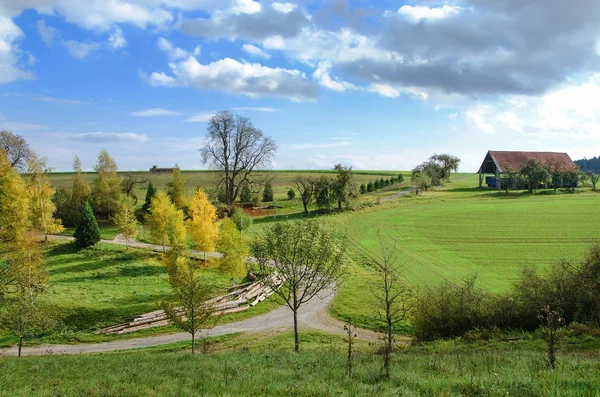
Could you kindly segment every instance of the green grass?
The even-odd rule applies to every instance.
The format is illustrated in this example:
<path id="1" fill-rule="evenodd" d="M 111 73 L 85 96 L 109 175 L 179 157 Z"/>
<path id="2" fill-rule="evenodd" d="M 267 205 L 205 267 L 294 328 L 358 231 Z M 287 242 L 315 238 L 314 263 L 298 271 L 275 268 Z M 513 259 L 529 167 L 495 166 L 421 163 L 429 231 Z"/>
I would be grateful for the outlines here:
<path id="1" fill-rule="evenodd" d="M 121 396 L 216 395 L 330 396 L 334 395 L 427 396 L 597 396 L 600 389 L 598 340 L 567 343 L 559 353 L 557 370 L 549 370 L 544 361 L 543 344 L 539 341 L 462 343 L 453 341 L 436 343 L 400 349 L 393 355 L 391 380 L 386 381 L 381 378 L 381 356 L 373 354 L 377 346 L 359 342 L 356 347 L 353 377 L 346 376 L 345 345 L 343 338 L 314 332 L 303 331 L 300 355 L 292 353 L 293 336 L 289 332 L 273 335 L 231 335 L 211 339 L 206 345 L 211 353 L 190 355 L 188 343 L 144 350 L 77 356 L 51 356 L 15 358 L 0 358 L 0 395 L 22 396 L 55 395 L 117 395 Z"/>
<path id="2" fill-rule="evenodd" d="M 159 254 L 139 249 L 130 249 L 120 246 L 100 244 L 85 250 L 77 250 L 72 244 L 62 241 L 52 241 L 43 245 L 49 279 L 49 291 L 40 298 L 48 304 L 62 321 L 65 329 L 29 343 L 55 343 L 98 342 L 174 331 L 173 327 L 164 327 L 140 333 L 118 336 L 93 335 L 90 331 L 122 322 L 123 317 L 144 313 L 160 309 L 161 302 L 170 297 L 171 289 L 168 283 L 166 269 L 159 261 Z M 209 261 L 198 270 L 200 277 L 218 288 L 225 288 L 230 286 L 230 277 L 218 271 L 215 263 Z M 228 322 L 267 312 L 279 306 L 279 300 L 272 298 L 247 311 L 223 317 L 219 322 Z M 14 343 L 14 337 L 0 335 L 0 344 L 5 345 Z"/>

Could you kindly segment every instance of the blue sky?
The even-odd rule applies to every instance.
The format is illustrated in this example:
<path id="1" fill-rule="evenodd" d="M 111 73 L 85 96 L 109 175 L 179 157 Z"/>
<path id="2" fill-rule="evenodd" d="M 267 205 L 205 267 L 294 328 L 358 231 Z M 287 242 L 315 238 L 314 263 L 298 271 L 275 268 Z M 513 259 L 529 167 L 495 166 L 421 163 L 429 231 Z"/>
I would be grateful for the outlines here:
<path id="1" fill-rule="evenodd" d="M 215 111 L 228 109 L 245 116 L 280 146 L 273 169 L 331 168 L 337 161 L 362 169 L 410 169 L 434 153 L 451 153 L 462 158 L 461 171 L 476 171 L 487 149 L 565 151 L 575 158 L 600 154 L 600 21 L 600 8 L 591 0 L 576 0 L 567 8 L 560 1 L 474 0 L 404 2 L 400 1 L 354 1 L 148 0 L 0 0 L 0 127 L 24 136 L 35 150 L 47 157 L 51 166 L 60 171 L 70 170 L 74 155 L 80 156 L 86 169 L 92 168 L 98 151 L 106 148 L 124 171 L 177 164 L 186 169 L 203 169 L 198 150 L 202 145 L 207 120 Z"/>

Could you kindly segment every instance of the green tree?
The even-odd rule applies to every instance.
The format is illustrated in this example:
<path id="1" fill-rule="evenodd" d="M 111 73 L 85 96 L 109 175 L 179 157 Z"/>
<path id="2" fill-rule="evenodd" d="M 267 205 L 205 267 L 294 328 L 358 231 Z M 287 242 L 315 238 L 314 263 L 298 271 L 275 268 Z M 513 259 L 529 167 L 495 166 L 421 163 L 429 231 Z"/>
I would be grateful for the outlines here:
<path id="1" fill-rule="evenodd" d="M 221 224 L 219 238 L 217 242 L 217 249 L 222 255 L 219 261 L 219 268 L 225 273 L 231 275 L 231 280 L 233 285 L 234 277 L 241 277 L 246 275 L 246 262 L 248 254 L 248 248 L 241 233 L 238 230 L 235 224 L 230 218 L 226 218 Z"/>
<path id="2" fill-rule="evenodd" d="M 345 166 L 341 164 L 335 164 L 334 169 L 337 173 L 335 182 L 332 187 L 338 203 L 338 209 L 342 210 L 342 204 L 345 204 L 347 208 L 356 196 L 356 187 L 355 185 L 351 166 Z"/>
<path id="3" fill-rule="evenodd" d="M 375 191 L 379 189 L 380 189 L 380 185 L 379 180 L 375 180 L 373 184 L 374 190 Z"/>
<path id="4" fill-rule="evenodd" d="M 156 194 L 156 190 L 153 185 L 151 180 L 148 184 L 147 190 L 144 203 L 142 206 L 142 211 L 144 215 L 146 215 L 150 213 L 150 207 L 152 200 Z"/>
<path id="5" fill-rule="evenodd" d="M 267 181 L 264 186 L 264 187 L 262 195 L 262 201 L 265 202 L 270 202 L 274 201 L 274 196 L 272 187 L 271 182 Z"/>
<path id="6" fill-rule="evenodd" d="M 173 246 L 179 246 L 184 244 L 186 239 L 186 230 L 183 217 L 183 212 L 175 207 L 165 192 L 159 190 L 151 201 L 150 212 L 146 219 L 150 228 L 150 233 L 155 243 L 162 245 L 164 254 L 168 243 Z"/>
<path id="7" fill-rule="evenodd" d="M 214 307 L 209 301 L 214 290 L 213 286 L 202 281 L 195 275 L 193 263 L 190 262 L 187 256 L 180 248 L 174 246 L 165 257 L 164 262 L 168 268 L 169 276 L 169 280 L 173 293 L 171 300 L 163 302 L 162 306 L 169 321 L 177 328 L 191 334 L 191 342 L 192 354 L 195 354 L 195 338 L 197 333 L 202 329 L 210 328 L 213 324 L 210 319 L 214 312 Z"/>
<path id="8" fill-rule="evenodd" d="M 295 190 L 293 188 L 289 188 L 288 193 L 287 191 L 288 200 L 293 200 L 295 197 Z"/>
<path id="9" fill-rule="evenodd" d="M 139 228 L 139 223 L 135 215 L 135 200 L 130 196 L 125 196 L 120 201 L 114 219 L 114 223 L 118 226 L 120 233 L 126 238 L 126 247 L 128 250 L 128 244 L 130 239 L 132 240 L 137 237 Z"/>
<path id="10" fill-rule="evenodd" d="M 185 179 L 181 170 L 177 164 L 173 171 L 173 180 L 171 185 L 171 189 L 169 195 L 173 203 L 177 209 L 185 208 L 186 204 Z"/>
<path id="11" fill-rule="evenodd" d="M 448 182 L 450 181 L 450 176 L 452 171 L 456 172 L 461 160 L 457 157 L 447 154 L 435 154 L 429 159 L 438 164 L 439 170 L 439 178 Z"/>
<path id="12" fill-rule="evenodd" d="M 260 268 L 260 273 L 265 275 L 262 282 L 272 288 L 274 292 L 284 300 L 293 312 L 295 341 L 294 346 L 295 352 L 299 351 L 300 341 L 298 329 L 298 310 L 318 294 L 326 292 L 332 293 L 338 281 L 345 272 L 344 259 L 344 247 L 339 238 L 315 221 L 303 221 L 294 223 L 284 222 L 277 222 L 253 242 L 252 251 Z"/>
<path id="13" fill-rule="evenodd" d="M 367 187 L 364 183 L 360 185 L 360 193 L 362 194 L 366 194 L 367 192 Z"/>
<path id="14" fill-rule="evenodd" d="M 252 193 L 250 188 L 250 184 L 248 181 L 244 181 L 246 182 L 242 183 L 240 194 L 240 202 L 244 203 L 248 203 L 252 201 Z"/>
<path id="15" fill-rule="evenodd" d="M 397 178 L 397 182 L 400 183 L 402 183 L 404 180 L 404 178 L 402 174 L 399 174 Z"/>
<path id="16" fill-rule="evenodd" d="M 90 200 L 91 188 L 86 181 L 82 168 L 81 160 L 76 156 L 74 160 L 73 166 L 75 173 L 72 178 L 73 186 L 71 194 L 71 209 L 77 217 L 81 212 L 86 203 Z"/>
<path id="17" fill-rule="evenodd" d="M 99 228 L 92 209 L 88 201 L 83 209 L 76 229 L 74 234 L 75 240 L 75 245 L 79 248 L 87 248 L 94 245 L 100 241 L 101 239 Z"/>
<path id="18" fill-rule="evenodd" d="M 303 205 L 305 214 L 308 214 L 308 206 L 313 199 L 314 194 L 315 190 L 315 182 L 314 178 L 300 175 L 301 176 L 296 177 L 294 181 L 297 189 L 300 195 Z"/>
<path id="19" fill-rule="evenodd" d="M 29 158 L 28 165 L 28 179 L 27 183 L 28 195 L 30 202 L 29 209 L 30 223 L 32 227 L 43 234 L 46 241 L 48 234 L 59 233 L 64 229 L 59 219 L 54 218 L 56 207 L 52 199 L 56 190 L 52 188 L 46 172 L 46 158 L 39 158 L 36 153 L 32 153 Z"/>
<path id="20" fill-rule="evenodd" d="M 596 185 L 600 177 L 600 174 L 596 174 L 595 172 L 591 171 L 590 171 L 586 174 L 585 174 L 592 184 L 593 190 L 596 191 Z"/>
<path id="21" fill-rule="evenodd" d="M 414 186 L 418 188 L 422 189 L 426 191 L 428 190 L 428 188 L 432 186 L 432 181 L 430 176 L 425 172 L 417 171 L 413 170 L 413 172 L 411 176 L 411 181 L 413 185 Z"/>
<path id="22" fill-rule="evenodd" d="M 520 171 L 526 180 L 528 184 L 528 190 L 531 195 L 538 184 L 542 184 L 548 181 L 550 175 L 547 169 L 537 160 L 531 158 Z"/>
<path id="23" fill-rule="evenodd" d="M 367 188 L 367 192 L 369 192 L 369 193 L 374 191 L 375 189 L 373 182 L 369 181 L 366 188 Z"/>
<path id="24" fill-rule="evenodd" d="M 121 177 L 118 176 L 118 167 L 115 161 L 110 156 L 107 151 L 103 150 L 99 153 L 95 168 L 96 176 L 93 186 L 92 204 L 96 213 L 103 216 L 107 219 L 111 219 L 118 205 L 120 199 L 121 189 Z"/>
<path id="25" fill-rule="evenodd" d="M 241 209 L 239 207 L 235 207 L 231 218 L 234 222 L 238 231 L 243 232 L 253 226 L 253 220 L 251 216 L 246 213 Z"/>
<path id="26" fill-rule="evenodd" d="M 321 176 L 314 181 L 314 193 L 315 201 L 318 207 L 326 210 L 330 210 L 335 201 L 339 198 L 338 197 L 334 188 L 335 181 L 325 176 Z"/>

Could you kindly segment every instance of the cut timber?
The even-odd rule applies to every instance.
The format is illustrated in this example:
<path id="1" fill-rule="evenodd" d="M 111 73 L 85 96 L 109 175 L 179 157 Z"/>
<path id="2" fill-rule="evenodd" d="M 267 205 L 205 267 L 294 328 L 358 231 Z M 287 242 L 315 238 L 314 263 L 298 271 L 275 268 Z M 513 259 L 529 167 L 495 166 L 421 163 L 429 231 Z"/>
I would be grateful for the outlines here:
<path id="1" fill-rule="evenodd" d="M 219 311 L 216 312 L 212 315 L 216 316 L 220 316 L 222 315 L 235 313 L 245 311 L 251 308 L 249 307 L 251 306 L 240 306 L 242 307 L 238 307 L 230 309 Z"/>

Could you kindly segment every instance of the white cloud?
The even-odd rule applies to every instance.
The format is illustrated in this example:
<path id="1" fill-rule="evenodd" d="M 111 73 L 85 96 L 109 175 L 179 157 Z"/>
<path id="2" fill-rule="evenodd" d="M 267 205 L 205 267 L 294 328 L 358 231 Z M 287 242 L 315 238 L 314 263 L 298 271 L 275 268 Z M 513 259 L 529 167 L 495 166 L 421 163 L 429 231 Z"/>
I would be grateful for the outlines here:
<path id="1" fill-rule="evenodd" d="M 213 112 L 203 112 L 205 113 L 200 113 L 190 117 L 185 120 L 186 122 L 191 123 L 205 123 L 209 121 L 213 117 L 215 113 Z"/>
<path id="2" fill-rule="evenodd" d="M 258 2 L 251 0 L 236 0 L 234 5 L 232 8 L 233 13 L 238 14 L 253 14 L 261 12 L 263 6 Z"/>
<path id="3" fill-rule="evenodd" d="M 481 106 L 476 106 L 466 111 L 465 116 L 467 123 L 469 127 L 480 131 L 486 133 L 493 133 L 495 130 L 494 126 L 487 120 L 487 118 L 490 112 L 490 108 L 486 104 Z"/>
<path id="4" fill-rule="evenodd" d="M 258 47 L 251 44 L 245 44 L 241 47 L 245 52 L 253 56 L 260 57 L 266 59 L 268 59 L 272 56 L 266 52 Z"/>
<path id="5" fill-rule="evenodd" d="M 161 108 L 153 108 L 149 109 L 133 112 L 132 115 L 138 117 L 151 117 L 170 116 L 179 115 L 180 113 L 176 111 L 169 110 Z"/>
<path id="6" fill-rule="evenodd" d="M 169 64 L 175 77 L 170 77 L 163 73 L 152 73 L 149 78 L 150 84 L 172 86 L 177 84 L 191 86 L 203 89 L 211 89 L 242 94 L 252 97 L 275 96 L 288 98 L 295 101 L 303 101 L 315 99 L 317 95 L 316 86 L 307 80 L 305 75 L 301 71 L 279 68 L 271 68 L 255 63 L 241 63 L 229 57 L 206 65 L 199 63 L 194 57 L 190 57 L 180 62 L 173 62 Z"/>
<path id="7" fill-rule="evenodd" d="M 127 45 L 127 42 L 125 38 L 121 29 L 117 27 L 113 33 L 109 36 L 108 41 L 110 47 L 115 50 L 123 48 Z"/>
<path id="8" fill-rule="evenodd" d="M 46 24 L 45 19 L 40 19 L 37 23 L 37 29 L 38 33 L 46 45 L 52 48 L 54 40 L 57 36 L 57 32 L 55 28 L 51 27 Z"/>
<path id="9" fill-rule="evenodd" d="M 375 84 L 371 84 L 368 90 L 372 92 L 378 93 L 378 94 L 383 96 L 392 98 L 396 98 L 400 96 L 400 91 L 397 89 L 389 85 L 382 83 L 373 83 Z"/>
<path id="10" fill-rule="evenodd" d="M 458 113 L 453 113 L 448 115 L 448 119 L 452 120 L 456 120 L 458 116 Z"/>
<path id="11" fill-rule="evenodd" d="M 272 8 L 279 12 L 284 13 L 289 13 L 293 11 L 297 6 L 297 5 L 290 3 L 283 3 L 275 2 L 271 4 Z"/>
<path id="12" fill-rule="evenodd" d="M 523 122 L 522 120 L 518 119 L 515 113 L 506 111 L 508 112 L 503 112 L 497 115 L 495 119 L 499 123 L 504 125 L 508 128 L 516 132 L 523 133 L 525 132 L 522 126 Z"/>
<path id="13" fill-rule="evenodd" d="M 130 133 L 102 132 L 86 132 L 88 133 L 69 134 L 68 136 L 75 139 L 87 142 L 95 142 L 93 143 L 102 142 L 122 142 L 120 141 L 129 142 L 145 142 L 150 139 L 144 134 Z"/>
<path id="14" fill-rule="evenodd" d="M 336 79 L 332 79 L 329 73 L 331 67 L 331 63 L 327 61 L 319 62 L 318 66 L 313 75 L 318 82 L 323 86 L 330 89 L 335 91 L 342 92 L 348 89 L 357 89 L 354 85 L 350 83 Z"/>
<path id="15" fill-rule="evenodd" d="M 160 50 L 167 54 L 168 57 L 173 60 L 179 60 L 187 58 L 191 56 L 198 56 L 201 51 L 201 46 L 196 46 L 194 50 L 191 52 L 185 50 L 174 46 L 170 41 L 160 36 L 157 43 Z"/>
<path id="16" fill-rule="evenodd" d="M 69 40 L 62 43 L 67 49 L 68 53 L 73 57 L 82 60 L 86 58 L 93 52 L 100 49 L 101 46 L 100 43 L 95 42 L 87 43 L 80 42 L 73 40 Z"/>
<path id="17" fill-rule="evenodd" d="M 462 8 L 458 6 L 454 6 L 444 5 L 440 7 L 430 7 L 418 5 L 414 6 L 406 5 L 401 6 L 397 13 L 415 22 L 418 22 L 424 19 L 432 21 L 444 19 L 459 14 L 462 10 Z M 385 14 L 389 16 L 389 13 Z"/>
<path id="18" fill-rule="evenodd" d="M 15 43 L 23 37 L 23 32 L 10 18 L 0 14 L 0 84 L 13 82 L 17 80 L 34 78 L 31 72 L 22 69 L 19 65 L 19 61 L 23 54 Z"/>

